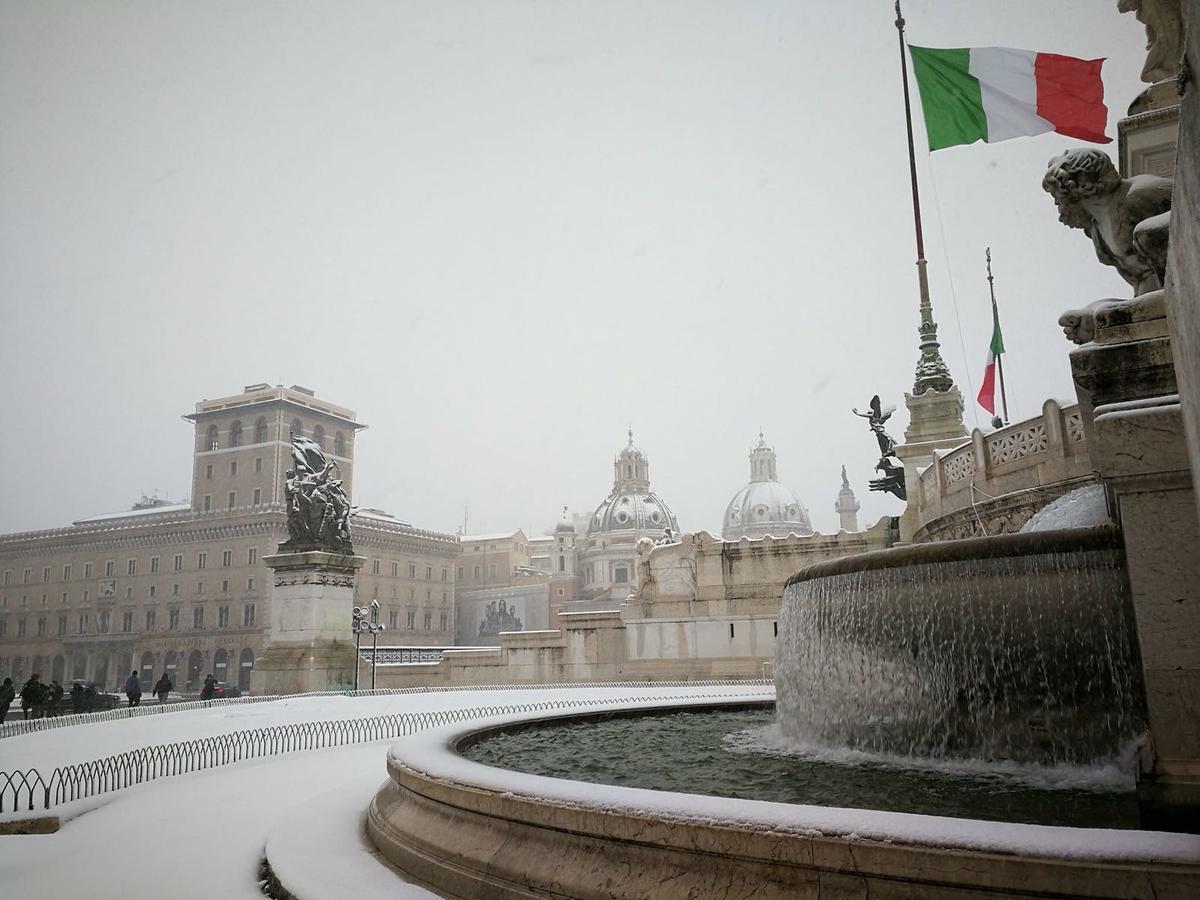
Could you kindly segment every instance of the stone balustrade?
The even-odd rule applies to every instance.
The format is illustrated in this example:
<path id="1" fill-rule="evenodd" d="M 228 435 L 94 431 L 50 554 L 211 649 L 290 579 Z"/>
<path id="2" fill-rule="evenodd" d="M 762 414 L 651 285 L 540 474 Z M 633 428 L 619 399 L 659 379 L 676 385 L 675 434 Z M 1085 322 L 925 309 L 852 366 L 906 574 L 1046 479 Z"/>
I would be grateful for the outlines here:
<path id="1" fill-rule="evenodd" d="M 913 538 L 916 542 L 945 540 L 1016 532 L 1037 511 L 1066 492 L 1096 480 L 1087 445 L 1087 437 L 1080 408 L 1075 404 L 1064 407 L 1054 400 L 1046 400 L 1041 415 L 985 434 L 977 428 L 965 444 L 937 455 L 933 463 L 920 474 L 918 491 L 909 501 L 917 507 L 919 526 Z"/>

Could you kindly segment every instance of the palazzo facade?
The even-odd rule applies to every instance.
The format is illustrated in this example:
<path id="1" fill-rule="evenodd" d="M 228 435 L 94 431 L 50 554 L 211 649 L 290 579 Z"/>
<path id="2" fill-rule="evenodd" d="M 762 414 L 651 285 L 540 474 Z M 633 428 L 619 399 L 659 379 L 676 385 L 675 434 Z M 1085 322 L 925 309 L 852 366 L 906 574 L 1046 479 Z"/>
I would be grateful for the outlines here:
<path id="1" fill-rule="evenodd" d="M 270 570 L 262 562 L 287 536 L 283 485 L 290 462 L 290 436 L 297 433 L 315 440 L 338 466 L 349 496 L 353 488 L 355 436 L 363 427 L 353 411 L 318 399 L 308 388 L 256 384 L 236 395 L 198 403 L 187 419 L 195 428 L 191 502 L 182 505 L 145 500 L 130 511 L 78 520 L 67 527 L 0 535 L 0 676 L 11 676 L 19 686 L 33 671 L 62 683 L 78 677 L 115 690 L 135 668 L 148 688 L 165 670 L 179 691 L 197 691 L 206 674 L 248 690 L 253 666 L 269 639 Z M 421 529 L 379 510 L 361 509 L 350 519 L 355 552 L 367 560 L 356 582 L 356 603 L 379 599 L 387 644 L 449 645 L 454 636 L 454 584 L 459 546 L 457 536 Z"/>

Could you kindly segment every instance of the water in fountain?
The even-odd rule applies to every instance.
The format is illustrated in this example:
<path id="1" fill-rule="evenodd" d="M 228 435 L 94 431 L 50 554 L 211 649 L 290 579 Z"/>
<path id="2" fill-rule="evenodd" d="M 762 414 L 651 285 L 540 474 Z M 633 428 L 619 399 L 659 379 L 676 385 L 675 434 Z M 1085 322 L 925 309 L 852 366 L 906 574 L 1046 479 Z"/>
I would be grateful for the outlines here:
<path id="1" fill-rule="evenodd" d="M 1001 764 L 1082 765 L 1112 759 L 1144 730 L 1143 688 L 1120 542 L 1112 528 L 995 537 L 907 547 L 814 566 L 796 575 L 786 588 L 776 660 L 779 726 L 788 738 L 813 751 L 852 751 L 877 757 L 927 761 L 980 760 Z"/>

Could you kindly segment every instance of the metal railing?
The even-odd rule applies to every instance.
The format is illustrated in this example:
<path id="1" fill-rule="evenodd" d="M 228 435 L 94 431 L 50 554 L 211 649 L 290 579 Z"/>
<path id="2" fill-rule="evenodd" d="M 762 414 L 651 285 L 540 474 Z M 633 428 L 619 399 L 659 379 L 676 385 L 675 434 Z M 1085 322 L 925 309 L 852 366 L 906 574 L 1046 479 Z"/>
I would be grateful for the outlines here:
<path id="1" fill-rule="evenodd" d="M 0 772 L 0 813 L 7 811 L 45 809 L 162 778 L 204 770 L 254 758 L 396 738 L 446 724 L 515 713 L 584 708 L 646 700 L 671 701 L 686 699 L 729 699 L 729 694 L 689 694 L 653 697 L 589 698 L 539 701 L 525 704 L 493 705 L 272 726 L 131 750 L 94 761 L 57 767 L 47 778 L 37 768 Z M 724 686 L 742 686 L 748 682 L 728 682 Z M 629 687 L 632 683 L 617 683 Z"/>
<path id="2" fill-rule="evenodd" d="M 424 686 L 353 691 L 329 691 L 282 695 L 247 696 L 223 699 L 186 701 L 162 704 L 149 703 L 144 706 L 115 708 L 106 711 L 17 720 L 0 724 L 0 739 L 51 729 L 131 718 L 147 715 L 185 711 L 239 704 L 266 702 L 307 697 L 341 696 L 356 697 L 430 693 L 453 691 L 524 690 L 582 688 L 654 688 L 701 687 L 740 685 L 755 686 L 774 684 L 768 679 L 710 679 L 703 680 L 582 682 L 509 684 L 488 685 L 484 684 L 453 686 Z"/>

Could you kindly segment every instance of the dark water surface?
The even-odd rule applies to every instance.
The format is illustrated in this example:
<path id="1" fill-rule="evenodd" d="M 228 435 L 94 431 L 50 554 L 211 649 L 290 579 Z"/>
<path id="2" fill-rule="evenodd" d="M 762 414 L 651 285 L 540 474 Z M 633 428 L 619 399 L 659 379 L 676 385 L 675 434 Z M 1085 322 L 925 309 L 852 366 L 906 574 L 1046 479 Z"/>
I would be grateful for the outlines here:
<path id="1" fill-rule="evenodd" d="M 492 735 L 463 750 L 463 756 L 481 763 L 527 773 L 597 783 L 716 796 L 824 806 L 862 808 L 1015 822 L 1129 829 L 1138 827 L 1136 796 L 1121 774 L 1107 767 L 1061 769 L 1013 768 L 1000 773 L 986 771 L 982 762 L 931 770 L 915 768 L 903 761 L 821 759 L 789 742 L 778 733 L 772 709 L 686 712 L 539 724 L 520 731 Z"/>

